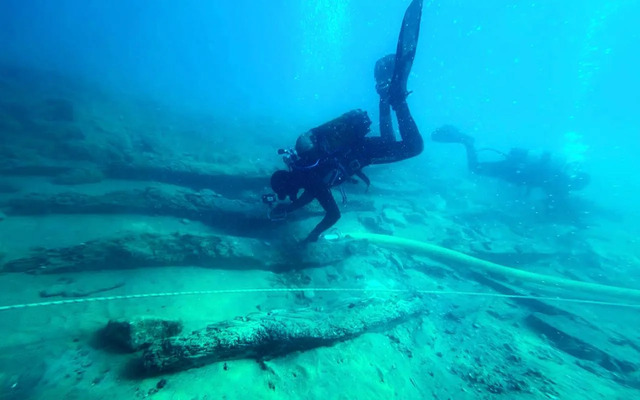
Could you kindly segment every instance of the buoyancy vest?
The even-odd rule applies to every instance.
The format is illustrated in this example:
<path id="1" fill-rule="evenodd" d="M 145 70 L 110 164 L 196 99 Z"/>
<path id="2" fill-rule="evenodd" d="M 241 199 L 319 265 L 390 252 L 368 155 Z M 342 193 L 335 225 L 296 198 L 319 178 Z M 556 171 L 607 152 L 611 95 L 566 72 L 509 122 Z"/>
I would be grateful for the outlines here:
<path id="1" fill-rule="evenodd" d="M 370 132 L 371 121 L 366 111 L 356 109 L 342 115 L 301 135 L 297 142 L 296 150 L 298 158 L 293 165 L 293 169 L 310 169 L 320 167 L 330 167 L 327 175 L 323 180 L 328 187 L 333 187 L 339 185 L 353 176 L 357 176 L 369 186 L 370 181 L 362 171 L 363 166 L 357 150 L 362 144 L 366 135 Z"/>

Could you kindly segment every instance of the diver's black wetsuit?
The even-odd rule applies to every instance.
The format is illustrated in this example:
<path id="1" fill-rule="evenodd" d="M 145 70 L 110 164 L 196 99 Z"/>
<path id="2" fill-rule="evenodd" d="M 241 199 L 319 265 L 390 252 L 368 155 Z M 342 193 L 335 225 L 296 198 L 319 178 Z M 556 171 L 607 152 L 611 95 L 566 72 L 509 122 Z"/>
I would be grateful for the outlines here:
<path id="1" fill-rule="evenodd" d="M 452 126 L 446 125 L 433 132 L 432 137 L 434 141 L 449 143 L 459 143 L 465 146 L 468 169 L 473 173 L 497 178 L 516 185 L 525 187 L 529 190 L 537 187 L 542 189 L 549 195 L 557 199 L 567 196 L 569 192 L 583 189 L 589 182 L 589 175 L 577 169 L 573 166 L 552 157 L 550 153 L 546 152 L 537 157 L 531 156 L 527 150 L 515 148 L 506 154 L 499 152 L 505 158 L 498 161 L 478 161 L 478 152 L 474 145 L 474 139 L 469 135 L 462 133 Z"/>
<path id="2" fill-rule="evenodd" d="M 361 137 L 336 151 L 330 146 L 324 146 L 320 143 L 311 143 L 319 137 L 299 137 L 301 151 L 296 142 L 296 153 L 306 159 L 299 165 L 290 165 L 291 171 L 278 171 L 271 177 L 271 186 L 281 200 L 289 197 L 293 202 L 276 206 L 271 214 L 281 215 L 298 209 L 317 199 L 326 212 L 325 217 L 306 238 L 304 242 L 316 241 L 320 234 L 337 222 L 340 217 L 340 211 L 330 189 L 340 184 L 353 175 L 357 175 L 368 184 L 368 179 L 362 172 L 363 167 L 373 164 L 386 164 L 411 158 L 421 153 L 424 145 L 423 140 L 406 103 L 407 91 L 407 82 L 416 52 L 423 4 L 423 0 L 412 0 L 405 12 L 395 53 L 381 58 L 376 64 L 374 74 L 376 81 L 376 89 L 380 97 L 380 137 L 366 137 L 370 123 L 367 114 L 354 125 L 350 125 L 347 131 L 355 133 L 364 133 Z M 391 122 L 391 106 L 396 113 L 401 141 L 395 140 Z M 328 148 L 331 150 L 324 157 L 319 154 Z M 297 197 L 298 189 L 303 189 L 302 195 Z M 330 128 L 329 136 L 336 131 Z"/>
<path id="3" fill-rule="evenodd" d="M 344 156 L 351 162 L 356 159 L 360 168 L 374 164 L 385 164 L 404 160 L 415 156 L 421 153 L 424 146 L 423 139 L 409 110 L 407 103 L 403 102 L 394 108 L 398 119 L 398 127 L 402 140 L 397 142 L 391 125 L 391 110 L 388 103 L 381 99 L 380 108 L 380 123 L 381 137 L 364 137 L 361 144 Z M 281 206 L 277 212 L 291 212 L 305 206 L 316 198 L 326 213 L 324 218 L 312 231 L 305 241 L 316 241 L 321 233 L 325 231 L 335 224 L 341 216 L 339 208 L 332 194 L 334 172 L 343 160 L 339 158 L 334 160 L 329 160 L 310 169 L 292 171 L 291 180 L 298 182 L 303 191 L 301 197 L 295 197 L 291 203 Z"/>
<path id="4" fill-rule="evenodd" d="M 367 137 L 364 139 L 363 150 L 364 165 L 393 163 L 413 157 L 421 153 L 424 147 L 423 139 L 411 114 L 406 102 L 403 102 L 394 108 L 398 121 L 398 126 L 402 140 L 396 142 L 391 121 L 391 108 L 389 104 L 382 99 L 380 102 L 380 137 Z"/>
<path id="5" fill-rule="evenodd" d="M 466 153 L 468 170 L 473 173 L 481 175 L 499 178 L 508 182 L 520 185 L 526 185 L 530 182 L 534 181 L 535 175 L 532 166 L 527 160 L 526 151 L 517 149 L 512 150 L 503 160 L 495 161 L 486 161 L 480 162 L 478 159 L 478 153 L 472 142 L 464 142 Z"/>
<path id="6" fill-rule="evenodd" d="M 552 160 L 551 153 L 544 153 L 538 157 L 532 157 L 527 150 L 519 149 L 513 149 L 506 155 L 504 160 L 489 162 L 479 162 L 476 150 L 472 143 L 465 143 L 468 167 L 471 172 L 482 175 L 498 178 L 516 185 L 526 187 L 528 191 L 535 187 L 543 189 L 547 194 L 557 199 L 567 196 L 571 191 L 582 190 L 589 182 L 589 177 L 586 173 L 577 171 L 571 172 L 567 164 Z"/>

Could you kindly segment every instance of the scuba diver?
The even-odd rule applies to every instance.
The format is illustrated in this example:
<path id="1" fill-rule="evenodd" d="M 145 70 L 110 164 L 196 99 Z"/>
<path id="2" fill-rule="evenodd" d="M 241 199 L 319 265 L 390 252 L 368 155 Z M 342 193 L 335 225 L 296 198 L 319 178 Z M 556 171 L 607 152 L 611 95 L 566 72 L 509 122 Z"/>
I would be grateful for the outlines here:
<path id="1" fill-rule="evenodd" d="M 354 110 L 303 134 L 297 140 L 294 150 L 280 150 L 289 169 L 276 171 L 271 178 L 271 187 L 280 200 L 290 199 L 289 203 L 278 204 L 270 213 L 271 219 L 285 219 L 287 214 L 303 207 L 316 199 L 327 213 L 301 244 L 317 241 L 320 235 L 340 219 L 340 211 L 330 189 L 339 186 L 345 202 L 345 195 L 340 185 L 346 181 L 354 181 L 353 175 L 359 177 L 368 187 L 370 182 L 362 170 L 367 165 L 392 163 L 416 156 L 423 151 L 423 140 L 407 106 L 407 81 L 415 56 L 420 24 L 423 0 L 413 0 L 406 10 L 400 32 L 396 53 L 384 57 L 377 61 L 374 71 L 376 90 L 379 95 L 380 137 L 368 137 L 371 121 L 365 111 Z M 396 113 L 401 141 L 396 141 L 392 126 L 391 109 Z M 298 198 L 298 192 L 302 189 L 303 193 Z"/>
<path id="2" fill-rule="evenodd" d="M 546 152 L 536 157 L 530 154 L 529 150 L 514 148 L 507 154 L 491 149 L 484 149 L 494 151 L 503 155 L 504 159 L 499 161 L 485 162 L 478 161 L 478 152 L 474 145 L 474 138 L 461 132 L 453 126 L 446 125 L 434 131 L 431 136 L 433 141 L 444 143 L 458 143 L 464 145 L 466 152 L 468 169 L 473 173 L 498 178 L 516 185 L 526 187 L 528 192 L 532 189 L 537 187 L 542 189 L 548 196 L 549 200 L 558 201 L 566 197 L 570 192 L 584 189 L 590 183 L 590 176 L 579 169 L 577 163 L 566 163 L 553 158 L 550 153 Z"/>

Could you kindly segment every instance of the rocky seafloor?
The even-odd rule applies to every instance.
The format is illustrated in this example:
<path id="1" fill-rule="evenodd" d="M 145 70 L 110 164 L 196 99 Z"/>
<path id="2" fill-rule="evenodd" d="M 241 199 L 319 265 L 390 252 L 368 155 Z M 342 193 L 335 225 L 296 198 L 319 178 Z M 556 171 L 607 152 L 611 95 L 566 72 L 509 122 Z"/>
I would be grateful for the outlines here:
<path id="1" fill-rule="evenodd" d="M 640 314 L 637 308 L 561 302 L 553 297 L 581 297 L 579 293 L 556 292 L 430 259 L 423 254 L 355 240 L 321 241 L 302 249 L 296 243 L 322 216 L 320 207 L 312 206 L 285 222 L 270 222 L 260 196 L 267 191 L 269 174 L 281 165 L 274 136 L 293 143 L 298 128 L 276 120 L 246 118 L 241 122 L 216 116 L 181 113 L 163 105 L 117 95 L 53 74 L 4 67 L 0 71 L 0 297 L 1 308 L 0 399 L 72 399 L 131 398 L 186 399 L 279 398 L 410 399 L 532 398 L 629 399 L 640 394 Z M 534 272 L 608 285 L 640 288 L 640 266 L 635 219 L 621 210 L 613 211 L 586 196 L 574 200 L 574 214 L 551 215 L 535 200 L 499 183 L 446 170 L 428 148 L 425 155 L 398 165 L 371 168 L 372 188 L 347 184 L 348 201 L 336 229 L 341 233 L 370 232 L 425 241 L 489 261 Z M 534 295 L 539 298 L 508 298 L 503 295 Z"/>

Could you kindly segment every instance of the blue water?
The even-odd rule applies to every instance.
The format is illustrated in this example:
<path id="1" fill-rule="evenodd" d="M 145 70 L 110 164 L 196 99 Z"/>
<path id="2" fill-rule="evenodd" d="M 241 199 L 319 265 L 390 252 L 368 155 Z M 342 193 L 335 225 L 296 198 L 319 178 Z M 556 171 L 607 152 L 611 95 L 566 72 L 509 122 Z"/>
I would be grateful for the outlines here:
<path id="1" fill-rule="evenodd" d="M 368 110 L 377 132 L 378 102 L 372 67 L 381 56 L 395 52 L 399 27 L 409 0 L 110 0 L 0 0 L 0 66 L 41 72 L 99 89 L 111 99 L 144 99 L 174 113 L 207 115 L 235 126 L 254 128 L 233 132 L 236 143 L 216 139 L 216 131 L 198 132 L 191 145 L 214 157 L 236 151 L 239 163 L 251 158 L 279 159 L 275 153 L 256 156 L 262 145 L 292 146 L 297 134 L 357 107 Z M 409 163 L 411 172 L 389 166 L 389 181 L 380 182 L 386 190 L 397 188 L 403 173 L 421 183 L 443 179 L 461 191 L 442 195 L 450 204 L 473 197 L 479 183 L 457 186 L 468 177 L 462 148 L 432 143 L 428 138 L 433 130 L 448 123 L 475 137 L 479 146 L 507 151 L 513 147 L 550 152 L 577 164 L 591 175 L 591 184 L 577 195 L 626 224 L 640 223 L 640 161 L 640 32 L 640 0 L 488 1 L 426 1 L 417 52 L 409 82 L 409 107 L 425 140 L 425 152 Z M 608 233 L 604 227 L 593 237 L 621 245 L 619 252 L 607 248 L 595 264 L 618 267 L 585 272 L 594 281 L 620 285 L 627 273 L 635 278 L 640 255 L 629 250 L 637 246 L 636 234 Z M 61 236 L 76 245 L 87 240 L 70 228 L 60 233 L 58 220 L 41 225 L 20 222 L 21 232 L 40 229 L 42 236 L 29 243 L 16 233 L 17 250 L 5 249 L 15 244 L 0 244 L 0 259 L 31 247 L 56 247 Z M 534 229 L 536 239 L 561 238 L 567 265 L 582 273 L 583 262 L 570 258 L 584 249 L 581 243 L 568 245 L 579 230 L 560 233 Z M 171 143 L 171 134 L 180 135 L 190 127 L 163 130 L 162 140 Z M 165 225 L 179 230 L 191 223 L 180 217 Z M 500 192 L 488 209 L 501 210 L 504 193 Z M 14 138 L 2 131 L 0 145 L 12 147 Z M 432 206 L 427 195 L 410 200 L 416 204 Z M 435 204 L 429 212 L 443 211 L 447 220 L 451 209 Z M 27 296 L 18 300 L 4 299 L 2 304 L 38 300 Z M 111 124 L 103 122 L 107 132 L 133 114 Z M 154 226 L 151 221 L 135 220 L 136 227 Z M 69 220 L 66 227 L 83 226 L 80 220 Z M 18 100 L 0 97 L 0 107 Z M 548 271 L 538 264 L 544 273 L 567 272 L 559 267 Z M 268 182 L 251 193 L 257 199 Z M 384 192 L 370 201 L 384 202 Z M 459 213 L 477 205 L 471 200 Z M 19 174 L 9 178 L 13 180 L 29 180 Z M 113 189 L 132 188 L 120 182 Z M 83 100 L 73 99 L 79 111 Z M 28 187 L 40 189 L 40 180 Z M 259 128 L 262 124 L 283 130 Z M 585 225 L 600 226 L 595 219 Z M 402 259 L 406 265 L 420 261 Z M 118 231 L 111 225 L 105 233 Z M 90 186 L 89 193 L 102 191 Z M 7 206 L 3 197 L 0 212 Z M 363 222 L 354 216 L 352 224 Z"/>
<path id="2" fill-rule="evenodd" d="M 377 58 L 394 50 L 397 29 L 406 1 L 230 1 L 203 2 L 139 1 L 133 2 L 4 0 L 0 17 L 0 56 L 3 62 L 40 67 L 80 75 L 116 90 L 145 94 L 178 107 L 197 108 L 238 117 L 260 115 L 297 119 L 304 123 L 317 123 L 355 106 L 375 110 L 376 95 L 372 88 L 372 66 Z M 443 123 L 452 123 L 505 146 L 540 147 L 558 151 L 567 145 L 567 133 L 575 132 L 588 150 L 586 155 L 596 168 L 605 171 L 603 187 L 616 176 L 608 169 L 614 161 L 622 170 L 634 169 L 634 157 L 640 146 L 637 110 L 640 99 L 639 59 L 636 49 L 639 39 L 634 16 L 640 15 L 640 2 L 630 0 L 613 2 L 593 1 L 532 2 L 496 1 L 478 3 L 462 1 L 428 2 L 424 14 L 421 39 L 410 85 L 414 114 L 425 132 Z M 637 189 L 638 179 L 620 184 Z M 632 194 L 618 189 L 614 192 L 622 197 Z"/>

